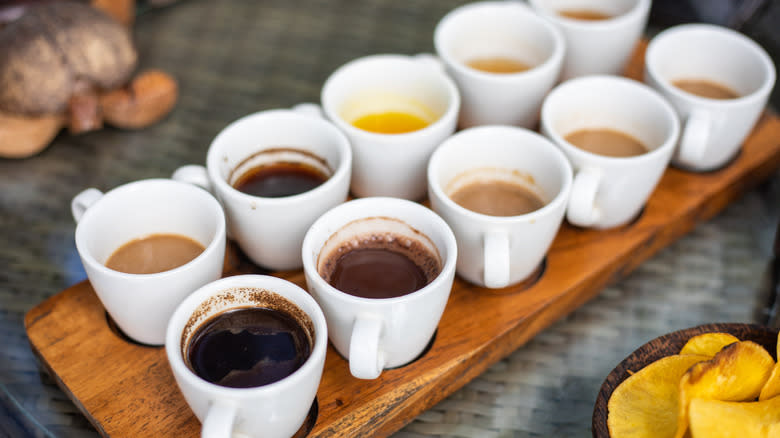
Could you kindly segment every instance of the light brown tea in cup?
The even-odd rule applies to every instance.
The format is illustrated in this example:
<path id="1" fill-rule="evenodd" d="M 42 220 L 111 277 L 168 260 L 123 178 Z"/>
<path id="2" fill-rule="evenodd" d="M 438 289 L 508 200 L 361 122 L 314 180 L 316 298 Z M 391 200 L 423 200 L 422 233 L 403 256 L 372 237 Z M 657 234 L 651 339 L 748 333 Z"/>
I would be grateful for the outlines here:
<path id="1" fill-rule="evenodd" d="M 492 216 L 513 216 L 530 213 L 543 207 L 545 203 L 538 195 L 523 185 L 511 181 L 501 180 L 477 180 L 467 184 L 463 185 L 448 196 L 459 205 L 474 212 Z"/>
<path id="2" fill-rule="evenodd" d="M 167 271 L 178 267 L 190 262 L 205 250 L 204 246 L 198 242 L 186 236 L 175 234 L 154 234 L 146 237 L 132 240 L 122 245 L 111 254 L 106 263 L 108 268 L 121 272 L 132 274 L 149 274 Z"/>
<path id="3" fill-rule="evenodd" d="M 560 16 L 567 18 L 578 20 L 591 21 L 595 21 L 611 19 L 613 16 L 599 11 L 587 9 L 564 9 L 557 12 Z"/>
<path id="4" fill-rule="evenodd" d="M 672 82 L 672 85 L 686 92 L 702 97 L 721 100 L 738 98 L 739 94 L 726 86 L 710 80 L 702 79 L 680 79 Z"/>
<path id="5" fill-rule="evenodd" d="M 503 74 L 519 73 L 533 68 L 533 66 L 518 60 L 506 57 L 496 56 L 498 57 L 484 57 L 471 59 L 465 64 L 474 69 L 490 73 Z"/>
<path id="6" fill-rule="evenodd" d="M 644 154 L 650 151 L 642 142 L 630 135 L 616 130 L 608 129 L 598 128 L 596 129 L 580 129 L 565 136 L 565 140 L 577 147 L 586 151 L 600 155 L 615 157 L 630 157 Z"/>

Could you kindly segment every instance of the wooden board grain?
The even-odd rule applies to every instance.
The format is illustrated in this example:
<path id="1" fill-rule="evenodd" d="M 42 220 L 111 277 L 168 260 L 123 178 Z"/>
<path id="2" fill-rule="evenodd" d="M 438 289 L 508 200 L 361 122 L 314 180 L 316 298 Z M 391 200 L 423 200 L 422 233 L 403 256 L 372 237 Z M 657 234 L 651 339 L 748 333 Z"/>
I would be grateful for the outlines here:
<path id="1" fill-rule="evenodd" d="M 319 413 L 309 437 L 387 436 L 483 372 L 487 367 L 519 348 L 540 331 L 599 293 L 606 284 L 627 274 L 640 263 L 728 205 L 734 199 L 773 175 L 780 165 L 780 118 L 768 113 L 763 116 L 736 159 L 721 170 L 699 174 L 668 168 L 638 221 L 620 228 L 606 231 L 585 230 L 564 223 L 546 259 L 546 267 L 539 280 L 528 288 L 514 287 L 496 291 L 477 288 L 457 278 L 431 348 L 422 358 L 404 367 L 383 372 L 380 378 L 372 381 L 358 380 L 349 375 L 347 362 L 330 346 L 318 395 Z M 104 436 L 118 437 L 155 436 L 198 437 L 200 426 L 177 389 L 162 348 L 144 347 L 125 341 L 109 328 L 104 311 L 88 282 L 82 282 L 48 299 L 28 312 L 24 321 L 32 349 L 65 392 Z M 229 252 L 225 268 L 228 275 L 253 269 Z M 642 46 L 627 72 L 630 77 L 641 77 Z M 301 271 L 274 274 L 306 287 Z"/>

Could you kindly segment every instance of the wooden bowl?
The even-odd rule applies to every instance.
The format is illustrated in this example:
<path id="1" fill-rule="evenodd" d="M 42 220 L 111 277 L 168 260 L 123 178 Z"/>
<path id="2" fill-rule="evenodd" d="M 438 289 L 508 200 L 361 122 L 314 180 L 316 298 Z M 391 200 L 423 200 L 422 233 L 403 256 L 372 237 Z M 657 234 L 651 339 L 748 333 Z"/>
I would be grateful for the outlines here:
<path id="1" fill-rule="evenodd" d="M 669 333 L 654 339 L 640 347 L 618 364 L 606 378 L 601 387 L 595 403 L 592 421 L 592 437 L 597 438 L 609 438 L 610 436 L 607 424 L 607 403 L 615 388 L 629 376 L 629 370 L 635 372 L 647 365 L 663 357 L 678 353 L 690 337 L 704 333 L 721 332 L 732 334 L 741 340 L 750 340 L 763 346 L 772 356 L 776 361 L 778 330 L 759 325 L 738 323 L 713 323 L 685 329 Z"/>

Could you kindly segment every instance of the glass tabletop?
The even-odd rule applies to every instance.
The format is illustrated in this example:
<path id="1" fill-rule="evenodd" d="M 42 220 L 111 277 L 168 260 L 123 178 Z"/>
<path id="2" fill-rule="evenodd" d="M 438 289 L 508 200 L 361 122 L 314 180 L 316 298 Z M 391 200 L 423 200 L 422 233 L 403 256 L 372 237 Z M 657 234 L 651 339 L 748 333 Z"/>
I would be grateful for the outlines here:
<path id="1" fill-rule="evenodd" d="M 108 128 L 75 137 L 63 131 L 40 155 L 20 160 L 0 159 L 0 264 L 0 402 L 0 436 L 90 437 L 99 434 L 36 361 L 27 340 L 23 322 L 25 313 L 43 300 L 86 278 L 75 248 L 69 200 L 85 187 L 106 190 L 139 178 L 167 177 L 182 164 L 203 164 L 210 141 L 226 124 L 250 112 L 318 101 L 321 84 L 333 70 L 349 60 L 372 53 L 432 53 L 435 22 L 463 1 L 311 0 L 305 2 L 220 0 L 188 0 L 140 14 L 133 29 L 142 68 L 158 68 L 175 76 L 181 92 L 176 108 L 163 122 L 137 132 Z M 764 322 L 767 297 L 760 293 L 780 212 L 780 172 L 638 267 L 635 271 L 605 288 L 597 297 L 546 329 L 521 348 L 397 432 L 398 437 L 589 436 L 593 404 L 603 379 L 624 356 L 645 342 L 667 332 L 708 322 Z"/>

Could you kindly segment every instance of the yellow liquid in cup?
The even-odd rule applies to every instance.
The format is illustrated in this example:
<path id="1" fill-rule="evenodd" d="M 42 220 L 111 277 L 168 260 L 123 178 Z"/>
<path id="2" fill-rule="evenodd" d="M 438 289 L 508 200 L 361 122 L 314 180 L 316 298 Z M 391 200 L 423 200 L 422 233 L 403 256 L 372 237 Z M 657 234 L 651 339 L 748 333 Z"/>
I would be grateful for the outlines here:
<path id="1" fill-rule="evenodd" d="M 351 123 L 356 127 L 371 132 L 385 134 L 396 134 L 412 132 L 424 128 L 430 123 L 422 118 L 412 114 L 398 111 L 387 111 L 385 112 L 368 114 L 357 118 Z"/>

